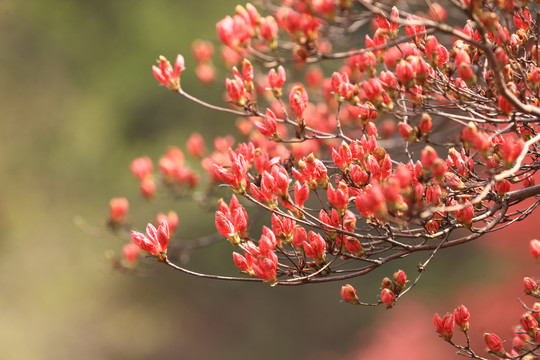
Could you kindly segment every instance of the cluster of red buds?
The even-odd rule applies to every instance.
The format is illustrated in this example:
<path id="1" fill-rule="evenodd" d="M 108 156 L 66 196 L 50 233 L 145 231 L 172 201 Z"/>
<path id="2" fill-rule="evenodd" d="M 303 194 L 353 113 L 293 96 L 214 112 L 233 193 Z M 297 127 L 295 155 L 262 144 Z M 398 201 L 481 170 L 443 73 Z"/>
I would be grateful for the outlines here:
<path id="1" fill-rule="evenodd" d="M 186 143 L 187 152 L 200 162 L 212 186 L 226 188 L 234 193 L 228 203 L 216 196 L 215 227 L 220 240 L 226 239 L 233 247 L 233 261 L 242 274 L 237 276 L 201 275 L 212 278 L 243 281 L 263 281 L 271 285 L 299 285 L 329 281 L 342 281 L 362 276 L 387 263 L 420 252 L 430 252 L 429 258 L 419 266 L 419 274 L 407 289 L 407 275 L 401 270 L 382 280 L 380 298 L 373 304 L 361 302 L 352 284 L 341 287 L 341 299 L 351 304 L 393 306 L 417 282 L 425 268 L 439 250 L 469 242 L 487 233 L 524 219 L 540 205 L 540 186 L 535 185 L 540 159 L 540 75 L 535 17 L 530 1 L 497 1 L 490 3 L 477 0 L 456 1 L 454 11 L 434 2 L 426 12 L 409 13 L 379 2 L 316 0 L 286 0 L 272 6 L 266 16 L 252 4 L 238 5 L 234 14 L 219 21 L 216 27 L 226 68 L 232 69 L 223 89 L 226 107 L 210 104 L 187 93 L 179 78 L 184 70 L 184 57 L 178 54 L 174 66 L 163 56 L 151 70 L 159 83 L 190 100 L 214 110 L 239 116 L 235 126 L 243 140 L 237 143 L 233 136 L 217 137 L 209 154 L 201 135 L 193 134 Z M 142 196 L 153 199 L 159 186 L 189 195 L 207 205 L 216 191 L 198 191 L 199 177 L 187 164 L 182 150 L 172 146 L 158 161 L 159 174 L 155 174 L 152 160 L 145 156 L 133 160 L 130 170 L 139 181 Z M 124 247 L 124 261 L 133 267 L 142 249 L 176 270 L 200 276 L 171 262 L 175 257 L 166 255 L 169 240 L 179 222 L 177 213 L 159 214 L 157 228 L 149 223 L 144 234 L 132 231 L 133 244 Z M 498 357 L 526 358 L 539 347 L 538 308 L 537 304 L 523 314 L 511 351 L 507 354 L 499 336 L 487 332 L 483 337 L 490 351 Z M 437 333 L 467 356 L 479 358 L 468 345 L 469 311 L 462 305 L 441 318 L 437 313 L 433 319 Z M 205 85 L 215 80 L 214 44 L 198 39 L 192 46 L 197 76 Z M 119 197 L 111 201 L 109 223 L 118 229 L 125 226 L 129 202 Z M 258 217 L 248 216 L 248 203 L 267 212 L 267 226 L 252 226 Z M 528 277 L 523 282 L 525 295 L 539 297 L 539 289 L 535 279 Z M 371 25 L 363 35 L 365 47 L 349 47 L 361 24 Z M 467 336 L 467 346 L 456 346 L 451 340 L 456 325 Z M 457 27 L 447 25 L 456 12 L 468 18 Z M 530 242 L 530 254 L 540 261 L 540 241 Z"/>
<path id="2" fill-rule="evenodd" d="M 265 281 L 271 285 L 275 285 L 277 282 L 276 276 L 278 263 L 278 259 L 275 252 L 276 242 L 276 238 L 273 232 L 268 227 L 263 227 L 263 233 L 259 241 L 257 246 L 252 242 L 247 242 L 244 247 L 245 257 L 233 251 L 233 258 L 235 263 L 240 270 L 251 276 L 255 276 Z"/>
<path id="3" fill-rule="evenodd" d="M 452 314 L 448 313 L 442 318 L 437 314 L 434 314 L 433 321 L 437 332 L 444 340 L 448 341 L 452 340 L 453 332 L 456 324 L 462 332 L 467 332 L 469 328 L 469 322 L 470 314 L 468 310 L 464 305 L 461 305 L 455 309 Z"/>
<path id="4" fill-rule="evenodd" d="M 393 276 L 393 281 L 387 277 L 384 278 L 381 284 L 382 289 L 380 299 L 381 297 L 381 302 L 385 304 L 387 308 L 391 308 L 393 305 L 397 296 L 405 289 L 407 280 L 407 276 L 403 270 L 398 270 Z"/>
<path id="5" fill-rule="evenodd" d="M 406 287 L 407 277 L 403 270 L 399 270 L 393 274 L 393 280 L 387 277 L 382 280 L 381 287 L 380 301 L 376 304 L 385 304 L 387 309 L 392 308 L 398 297 Z M 346 284 L 341 289 L 341 296 L 344 301 L 356 305 L 367 305 L 365 303 L 360 302 L 357 296 L 356 291 L 352 285 Z"/>
<path id="6" fill-rule="evenodd" d="M 169 226 L 166 220 L 162 220 L 158 228 L 153 225 L 149 223 L 146 228 L 146 236 L 139 232 L 135 231 L 131 231 L 131 236 L 134 243 L 140 248 L 161 259 L 165 256 L 169 242 L 170 234 Z"/>
<path id="7" fill-rule="evenodd" d="M 215 215 L 215 224 L 218 231 L 221 235 L 225 237 L 234 245 L 238 245 L 240 242 L 240 237 L 246 231 L 248 222 L 248 216 L 246 211 L 243 206 L 239 203 L 237 198 L 233 196 L 228 206 L 221 198 L 218 204 L 218 210 Z"/>
<path id="8" fill-rule="evenodd" d="M 275 97 L 279 99 L 282 95 L 282 89 L 284 84 L 286 80 L 286 74 L 283 66 L 279 66 L 277 72 L 275 69 L 271 69 L 268 73 L 268 81 L 269 87 L 272 91 Z"/>
<path id="9" fill-rule="evenodd" d="M 160 56 L 157 62 L 159 65 L 152 65 L 152 70 L 155 77 L 160 83 L 168 88 L 172 91 L 178 91 L 180 88 L 180 76 L 184 68 L 184 57 L 179 54 L 176 59 L 175 63 L 173 67 L 170 63 L 164 56 Z"/>
<path id="10" fill-rule="evenodd" d="M 160 175 L 159 180 L 164 186 L 174 190 L 185 188 L 193 188 L 199 183 L 199 177 L 195 172 L 185 164 L 185 157 L 182 150 L 176 147 L 170 147 L 166 152 L 159 160 L 158 166 Z M 153 198 L 156 194 L 156 177 L 154 173 L 154 166 L 152 161 L 147 155 L 133 160 L 130 166 L 131 171 L 135 177 L 139 180 L 139 186 L 141 194 L 146 198 Z M 188 148 L 192 154 L 201 156 L 204 146 L 203 140 L 195 135 L 188 140 Z"/>
<path id="11" fill-rule="evenodd" d="M 436 3 L 428 14 L 403 14 L 394 6 L 389 12 L 373 4 L 373 33 L 366 36 L 366 49 L 332 53 L 332 47 L 324 44 L 324 32 L 342 12 L 356 11 L 348 2 L 314 1 L 290 1 L 276 8 L 272 16 L 263 17 L 253 5 L 237 6 L 235 15 L 217 23 L 218 36 L 227 47 L 243 57 L 240 69 L 233 65 L 232 77 L 225 80 L 226 93 L 237 111 L 216 106 L 194 99 L 200 104 L 247 117 L 249 121 L 238 121 L 238 129 L 248 141 L 235 145 L 231 138 L 216 138 L 214 152 L 201 161 L 214 184 L 225 183 L 236 193 L 272 212 L 272 220 L 284 255 L 295 263 L 278 267 L 276 277 L 292 272 L 300 278 L 327 271 L 328 256 L 349 260 L 357 258 L 371 259 L 375 254 L 410 245 L 403 238 L 419 236 L 427 241 L 415 247 L 436 247 L 432 242 L 446 237 L 454 228 L 474 228 L 476 223 L 489 223 L 488 227 L 475 229 L 471 240 L 492 228 L 497 214 L 508 209 L 499 202 L 525 199 L 512 187 L 517 181 L 534 188 L 533 165 L 538 156 L 523 157 L 539 138 L 533 103 L 538 75 L 533 51 L 523 42 L 531 31 L 532 16 L 527 6 L 513 13 L 515 32 L 502 26 L 498 17 L 485 11 L 482 4 L 472 2 L 470 11 L 481 20 L 466 22 L 463 28 L 448 28 L 440 25 L 449 14 Z M 288 86 L 284 60 L 274 53 L 281 42 L 292 43 L 292 62 L 324 61 L 327 57 L 344 61 L 342 67 L 327 77 L 321 67 L 310 67 L 306 72 L 306 85 L 293 83 Z M 172 187 L 197 185 L 198 177 L 187 167 L 181 149 L 172 148 L 158 161 L 162 183 Z M 247 231 L 247 211 L 224 210 L 221 204 L 215 218 L 218 231 L 234 245 L 244 247 L 253 240 Z M 180 90 L 179 79 L 185 60 L 179 54 L 173 67 L 163 56 L 153 70 L 157 80 L 172 90 Z M 131 167 L 144 196 L 153 198 L 156 188 L 151 159 L 143 156 L 133 162 Z M 438 155 L 443 147 L 433 130 L 448 118 L 460 125 L 467 124 L 460 133 L 463 144 L 454 143 L 443 156 Z M 212 44 L 198 39 L 191 49 L 199 66 L 210 65 L 214 49 Z M 380 138 L 379 131 L 388 139 L 404 147 L 408 160 L 396 161 Z M 188 142 L 188 150 L 196 157 L 203 156 L 204 142 L 194 134 Z M 383 287 L 380 300 L 389 306 L 401 289 Z M 364 234 L 358 220 L 387 232 L 378 236 Z M 444 43 L 431 31 L 451 33 L 456 39 L 452 44 Z M 267 73 L 258 73 L 250 58 L 263 62 L 273 68 Z M 378 121 L 381 116 L 394 116 L 400 138 L 392 135 L 391 120 Z M 524 120 L 512 128 L 499 126 L 511 116 Z M 408 143 L 425 143 L 424 148 L 416 147 L 415 156 L 408 152 Z M 472 88 L 484 80 L 490 91 L 479 92 Z M 455 115 L 456 111 L 468 106 L 475 110 L 468 115 Z M 520 63 L 514 57 L 521 51 L 531 61 Z M 382 241 L 366 251 L 367 240 Z M 281 101 L 283 90 L 288 90 L 288 104 Z M 279 39 L 280 30 L 288 34 L 288 39 Z M 306 204 L 319 201 L 319 209 Z M 198 76 L 207 83 L 212 76 Z M 413 225 L 414 229 L 404 230 L 404 224 Z M 408 38 L 399 38 L 402 28 Z M 385 237 L 392 239 L 385 247 Z M 181 89 L 180 94 L 193 98 Z M 510 49 L 502 46 L 510 41 Z M 519 75 L 516 66 L 523 66 Z"/>
<path id="12" fill-rule="evenodd" d="M 254 88 L 253 81 L 254 77 L 253 68 L 249 60 L 245 59 L 242 63 L 242 73 L 240 73 L 236 67 L 233 67 L 233 78 L 231 79 L 227 78 L 225 83 L 228 95 L 232 102 L 239 106 L 243 106 L 247 104 L 250 100 L 252 96 L 251 93 Z"/>

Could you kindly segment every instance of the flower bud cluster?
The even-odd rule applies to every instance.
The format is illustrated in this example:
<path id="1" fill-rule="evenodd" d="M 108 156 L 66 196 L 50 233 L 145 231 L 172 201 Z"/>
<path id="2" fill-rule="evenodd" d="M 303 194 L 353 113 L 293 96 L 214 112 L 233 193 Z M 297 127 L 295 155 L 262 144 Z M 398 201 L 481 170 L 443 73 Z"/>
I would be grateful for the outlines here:
<path id="1" fill-rule="evenodd" d="M 455 229 L 464 228 L 464 242 L 494 229 L 497 222 L 512 222 L 531 212 L 507 212 L 509 206 L 524 200 L 515 194 L 516 183 L 532 186 L 539 156 L 537 151 L 540 77 L 534 20 L 526 0 L 517 9 L 513 1 L 482 2 L 478 0 L 464 0 L 463 5 L 469 20 L 454 28 L 444 24 L 448 13 L 436 2 L 425 13 L 408 14 L 370 2 L 372 26 L 365 34 L 365 48 L 342 48 L 348 35 L 356 26 L 342 26 L 360 14 L 352 1 L 288 0 L 270 7 L 271 15 L 264 17 L 252 3 L 235 7 L 235 14 L 219 21 L 216 27 L 226 65 L 233 71 L 225 81 L 226 100 L 235 109 L 223 108 L 192 97 L 179 86 L 185 59 L 179 54 L 173 66 L 162 56 L 152 70 L 157 81 L 169 89 L 210 108 L 243 116 L 236 124 L 244 142 L 236 143 L 232 136 L 215 138 L 213 151 L 205 156 L 202 137 L 194 135 L 188 140 L 188 152 L 198 159 L 214 185 L 223 184 L 236 194 L 270 212 L 271 227 L 264 227 L 260 238 L 250 236 L 248 212 L 234 194 L 228 205 L 221 199 L 214 217 L 217 231 L 238 249 L 232 257 L 240 271 L 274 285 L 281 280 L 300 283 L 341 275 L 340 262 L 365 262 L 357 273 L 374 269 L 396 252 L 433 249 Z M 154 197 L 158 183 L 174 191 L 197 186 L 199 177 L 186 166 L 183 151 L 171 147 L 159 161 L 159 175 L 154 174 L 152 161 L 147 157 L 136 158 L 130 167 L 145 197 Z M 199 40 L 193 43 L 192 52 L 197 64 L 194 72 L 206 84 L 215 78 L 212 60 L 214 49 L 210 42 Z M 469 313 L 463 305 L 450 314 L 433 317 L 438 334 L 450 342 L 455 324 L 467 332 Z M 407 285 L 404 271 L 384 280 L 379 302 L 391 307 Z M 163 260 L 166 247 L 149 227 L 146 236 L 136 232 L 133 239 L 139 247 Z M 110 223 L 121 224 L 126 220 L 127 205 L 116 199 L 110 210 Z M 350 284 L 342 287 L 342 299 L 358 304 L 356 293 Z M 537 296 L 538 288 L 533 278 L 524 279 L 525 294 Z M 159 219 L 172 234 L 178 219 L 170 214 Z M 491 333 L 485 339 L 496 354 L 503 353 Z M 530 316 L 523 320 L 532 338 L 537 335 Z M 531 255 L 540 259 L 540 246 L 531 242 Z M 296 73 L 306 80 L 303 84 L 291 79 Z"/>
<path id="2" fill-rule="evenodd" d="M 392 307 L 395 301 L 396 297 L 405 289 L 407 280 L 407 276 L 403 270 L 399 270 L 393 274 L 393 281 L 387 277 L 384 278 L 381 284 L 382 289 L 380 298 L 381 302 L 385 304 L 387 309 Z"/>
<path id="3" fill-rule="evenodd" d="M 159 259 L 163 259 L 167 251 L 170 235 L 169 226 L 166 220 L 162 220 L 157 229 L 152 224 L 148 224 L 146 228 L 146 236 L 143 234 L 136 231 L 131 231 L 131 237 L 133 241 L 138 247 L 144 251 L 146 251 L 155 256 Z"/>
<path id="4" fill-rule="evenodd" d="M 442 318 L 437 314 L 434 314 L 433 321 L 437 332 L 444 340 L 449 341 L 452 339 L 454 328 L 456 324 L 462 332 L 467 332 L 469 328 L 469 322 L 470 314 L 468 310 L 464 305 L 460 305 L 460 306 L 456 308 L 452 314 L 448 313 Z"/>

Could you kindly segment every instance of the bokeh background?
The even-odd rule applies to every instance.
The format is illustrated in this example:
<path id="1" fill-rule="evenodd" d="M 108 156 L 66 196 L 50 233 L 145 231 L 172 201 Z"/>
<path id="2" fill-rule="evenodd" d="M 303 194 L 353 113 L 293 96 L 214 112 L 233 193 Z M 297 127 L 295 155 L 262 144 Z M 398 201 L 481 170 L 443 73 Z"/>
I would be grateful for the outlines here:
<path id="1" fill-rule="evenodd" d="M 436 337 L 431 320 L 434 312 L 445 313 L 463 302 L 470 308 L 472 340 L 478 341 L 484 331 L 494 331 L 508 339 L 521 311 L 515 299 L 521 294 L 521 277 L 537 275 L 536 265 L 527 254 L 527 241 L 540 233 L 537 213 L 525 222 L 471 244 L 446 251 L 438 256 L 415 291 L 390 310 L 354 307 L 339 302 L 340 284 L 287 288 L 271 288 L 263 284 L 236 284 L 190 278 L 151 263 L 147 276 L 135 277 L 112 272 L 104 254 L 109 248 L 118 251 L 123 243 L 104 229 L 110 197 L 123 196 L 130 198 L 132 220 L 140 229 L 160 211 L 175 210 L 180 214 L 179 232 L 188 239 L 214 232 L 212 215 L 185 201 L 148 203 L 138 197 L 137 184 L 128 170 L 131 159 L 145 154 L 155 159 L 170 145 L 183 146 L 191 131 L 202 132 L 207 140 L 233 132 L 235 118 L 195 106 L 158 86 L 149 69 L 160 53 L 172 58 L 179 52 L 186 54 L 187 68 L 182 81 L 189 91 L 212 102 L 221 102 L 221 83 L 205 89 L 195 78 L 189 48 L 193 38 L 216 39 L 215 22 L 234 11 L 234 1 L 143 0 L 0 0 L 0 175 L 0 359 L 240 359 L 460 359 L 450 347 Z M 228 244 L 224 243 L 193 256 L 190 267 L 218 272 L 234 272 Z M 367 278 L 351 281 L 365 300 L 375 300 L 381 279 L 401 267 L 413 276 L 419 256 L 394 265 Z"/>

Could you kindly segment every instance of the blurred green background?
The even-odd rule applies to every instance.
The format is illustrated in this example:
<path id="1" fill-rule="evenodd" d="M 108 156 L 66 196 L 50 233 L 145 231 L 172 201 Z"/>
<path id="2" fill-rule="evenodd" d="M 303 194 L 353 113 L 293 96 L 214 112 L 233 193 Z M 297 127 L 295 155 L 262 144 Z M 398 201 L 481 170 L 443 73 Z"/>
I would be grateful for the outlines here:
<path id="1" fill-rule="evenodd" d="M 215 22 L 234 11 L 234 1 L 54 0 L 0 0 L 0 93 L 2 130 L 0 134 L 0 227 L 0 359 L 339 359 L 360 358 L 352 353 L 372 341 L 363 328 L 375 318 L 382 324 L 400 310 L 362 309 L 339 303 L 340 284 L 297 288 L 271 288 L 264 284 L 252 285 L 226 283 L 189 278 L 159 266 L 150 266 L 155 272 L 142 278 L 112 273 L 104 256 L 106 249 L 120 250 L 122 243 L 104 230 L 109 198 L 126 195 L 131 201 L 132 220 L 141 229 L 159 211 L 176 210 L 181 218 L 179 230 L 187 239 L 214 232 L 212 213 L 202 212 L 188 202 L 147 203 L 138 196 L 137 184 L 128 170 L 131 159 L 146 154 L 156 160 L 170 144 L 183 147 L 191 131 L 203 132 L 209 145 L 214 136 L 232 133 L 234 118 L 198 107 L 158 86 L 149 69 L 159 54 L 173 58 L 179 52 L 186 55 L 187 68 L 182 80 L 185 89 L 210 101 L 221 102 L 221 80 L 212 88 L 203 88 L 195 78 L 189 49 L 193 38 L 216 39 Z M 454 278 L 447 275 L 452 260 L 441 260 L 426 277 L 416 296 L 433 303 L 445 296 L 479 265 L 476 259 L 460 256 L 462 249 L 448 253 L 461 259 Z M 191 268 L 234 272 L 228 244 L 224 243 L 193 258 Z M 382 272 L 368 280 L 353 280 L 360 293 L 367 288 L 367 299 L 374 300 Z M 80 215 L 90 229 L 83 232 L 73 221 Z M 418 258 L 401 265 L 412 274 Z M 482 260 L 484 268 L 489 268 L 490 260 Z M 430 324 L 432 312 L 422 322 Z M 397 267 L 383 273 L 389 276 Z"/>

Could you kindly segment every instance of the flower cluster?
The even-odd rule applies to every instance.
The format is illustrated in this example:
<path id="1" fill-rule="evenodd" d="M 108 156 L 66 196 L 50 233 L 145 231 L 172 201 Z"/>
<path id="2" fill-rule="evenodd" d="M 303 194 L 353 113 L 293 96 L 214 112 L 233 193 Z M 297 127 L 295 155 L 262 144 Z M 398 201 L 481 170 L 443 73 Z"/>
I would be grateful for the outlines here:
<path id="1" fill-rule="evenodd" d="M 166 254 L 170 236 L 169 226 L 166 220 L 162 220 L 158 228 L 153 225 L 149 223 L 146 228 L 146 236 L 139 232 L 135 231 L 131 231 L 131 237 L 134 243 L 140 248 L 145 251 L 149 252 L 151 254 L 161 258 Z"/>
<path id="2" fill-rule="evenodd" d="M 469 328 L 469 322 L 470 314 L 468 310 L 464 305 L 460 305 L 460 306 L 456 308 L 452 314 L 448 313 L 442 318 L 437 314 L 434 315 L 433 320 L 437 333 L 444 339 L 447 341 L 450 341 L 453 335 L 453 331 L 456 324 L 462 332 L 467 332 Z"/>
<path id="3" fill-rule="evenodd" d="M 152 70 L 158 83 L 203 106 L 239 117 L 235 126 L 242 140 L 238 143 L 233 136 L 217 137 L 209 154 L 199 133 L 190 136 L 186 148 L 206 172 L 210 185 L 234 192 L 229 202 L 216 198 L 215 227 L 220 241 L 227 240 L 233 248 L 233 261 L 242 274 L 238 276 L 203 275 L 226 280 L 263 281 L 271 285 L 290 285 L 347 280 L 366 274 L 387 263 L 421 251 L 431 253 L 408 289 L 406 272 L 400 270 L 382 281 L 380 297 L 374 304 L 361 302 L 352 284 L 341 287 L 341 299 L 352 304 L 392 306 L 413 287 L 438 250 L 469 242 L 487 233 L 524 219 L 539 206 L 540 185 L 534 184 L 540 164 L 540 76 L 535 18 L 530 1 L 498 1 L 491 3 L 474 0 L 454 1 L 452 10 L 433 2 L 425 12 L 409 13 L 379 2 L 314 0 L 287 0 L 268 8 L 268 16 L 251 4 L 237 6 L 234 14 L 219 21 L 216 27 L 228 76 L 223 83 L 225 106 L 210 104 L 189 94 L 179 83 L 185 59 L 179 54 L 173 67 L 163 56 Z M 211 203 L 216 192 L 200 190 L 198 175 L 188 166 L 182 150 L 173 146 L 159 160 L 159 174 L 154 174 L 153 161 L 144 155 L 130 164 L 144 197 L 154 198 L 159 184 L 175 194 L 192 196 L 202 203 Z M 145 235 L 132 231 L 134 244 L 175 269 L 200 276 L 170 262 L 166 255 L 169 238 L 179 220 L 176 215 L 160 215 L 158 229 L 149 223 Z M 538 305 L 523 315 L 510 357 L 522 356 L 538 346 Z M 441 318 L 437 313 L 433 319 L 437 333 L 451 344 L 455 325 L 468 336 L 469 311 L 462 305 Z M 197 77 L 206 85 L 217 77 L 212 61 L 214 46 L 208 41 L 197 40 L 192 47 Z M 110 204 L 110 224 L 125 224 L 128 202 L 117 198 Z M 489 349 L 499 357 L 507 356 L 499 336 L 488 333 L 483 337 Z M 265 211 L 268 226 L 253 226 L 260 217 L 248 216 L 249 204 Z M 533 278 L 526 277 L 523 283 L 525 295 L 538 297 L 539 287 Z M 364 47 L 356 45 L 360 24 L 367 24 Z M 540 241 L 530 242 L 530 255 L 540 260 Z M 475 357 L 469 345 L 459 348 L 465 354 Z M 129 248 L 125 259 L 137 259 Z"/>
<path id="4" fill-rule="evenodd" d="M 159 170 L 159 176 L 157 179 L 163 186 L 174 191 L 178 191 L 184 188 L 193 188 L 199 183 L 199 177 L 195 172 L 185 164 L 185 157 L 183 151 L 177 147 L 170 147 L 160 159 L 158 164 Z M 154 173 L 154 166 L 152 160 L 146 156 L 134 159 L 130 166 L 131 172 L 139 181 L 139 186 L 141 194 L 146 198 L 153 198 L 156 194 L 156 177 Z M 200 154 L 204 145 L 195 135 L 188 140 L 188 148 L 191 153 Z"/>
<path id="5" fill-rule="evenodd" d="M 405 255 L 414 251 L 439 249 L 438 243 L 455 229 L 470 229 L 471 235 L 444 243 L 444 247 L 475 239 L 502 221 L 513 221 L 506 204 L 516 204 L 539 192 L 534 183 L 534 168 L 540 154 L 534 151 L 539 136 L 536 111 L 538 74 L 533 49 L 527 48 L 526 39 L 532 34 L 530 9 L 525 5 L 513 14 L 515 28 L 505 28 L 496 14 L 473 2 L 469 21 L 454 29 L 440 25 L 450 14 L 436 3 L 427 14 L 403 14 L 395 7 L 387 11 L 374 5 L 371 32 L 365 38 L 366 48 L 341 51 L 329 45 L 327 32 L 339 16 L 358 10 L 345 2 L 317 1 L 289 1 L 275 8 L 272 15 L 264 17 L 252 3 L 236 7 L 236 14 L 217 22 L 218 37 L 230 51 L 224 62 L 232 66 L 232 76 L 225 80 L 225 92 L 233 110 L 194 100 L 211 108 L 245 116 L 236 122 L 238 131 L 247 139 L 237 145 L 232 137 L 215 138 L 213 152 L 205 157 L 202 137 L 194 133 L 186 147 L 198 159 L 214 184 L 227 184 L 236 194 L 271 212 L 272 230 L 277 247 L 265 247 L 263 253 L 254 250 L 261 245 L 248 232 L 248 213 L 235 196 L 228 205 L 221 199 L 215 217 L 217 231 L 254 260 L 261 256 L 278 265 L 272 276 L 259 277 L 251 266 L 241 270 L 275 284 L 286 273 L 290 282 L 302 282 L 305 277 L 341 278 L 340 273 L 327 266 L 331 263 L 359 261 L 358 275 L 378 262 L 378 258 L 401 250 Z M 198 186 L 198 176 L 186 165 L 183 152 L 174 146 L 159 160 L 160 182 L 173 190 Z M 289 81 L 285 58 L 275 52 L 281 47 L 292 50 L 289 60 L 298 64 L 335 59 L 342 65 L 333 72 L 314 65 L 305 70 L 305 84 Z M 180 54 L 172 67 L 163 56 L 153 70 L 157 81 L 193 100 L 178 84 L 185 61 Z M 151 159 L 142 156 L 131 163 L 132 173 L 139 179 L 142 195 L 153 198 L 157 187 Z M 214 78 L 213 71 L 200 69 L 211 64 L 214 48 L 210 42 L 198 40 L 192 46 L 198 76 L 205 84 Z M 390 307 L 406 285 L 396 280 L 382 287 L 381 301 Z M 440 136 L 434 129 L 450 122 L 454 123 L 452 140 Z M 122 221 L 120 204 L 110 218 L 113 223 Z M 448 33 L 456 37 L 451 44 L 436 33 Z M 253 60 L 271 67 L 269 72 L 255 68 Z M 519 62 L 515 54 L 523 54 L 528 60 Z M 518 190 L 517 183 L 533 190 Z M 504 126 L 512 118 L 516 126 Z M 286 90 L 288 102 L 280 100 Z M 510 6 L 499 11 L 509 13 Z M 463 108 L 472 110 L 460 115 Z M 419 243 L 408 239 L 424 239 Z"/>

